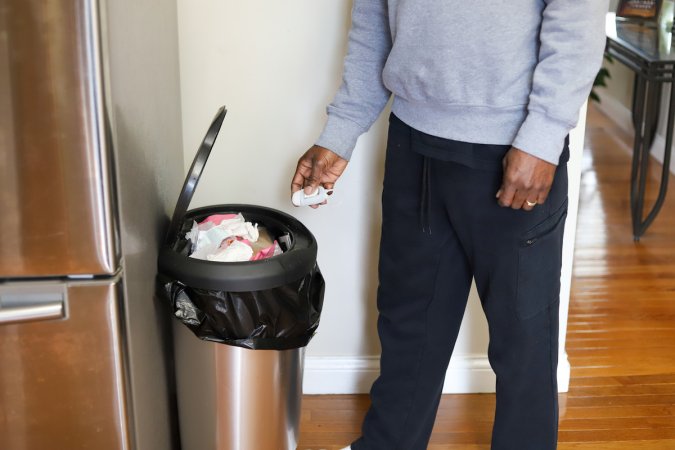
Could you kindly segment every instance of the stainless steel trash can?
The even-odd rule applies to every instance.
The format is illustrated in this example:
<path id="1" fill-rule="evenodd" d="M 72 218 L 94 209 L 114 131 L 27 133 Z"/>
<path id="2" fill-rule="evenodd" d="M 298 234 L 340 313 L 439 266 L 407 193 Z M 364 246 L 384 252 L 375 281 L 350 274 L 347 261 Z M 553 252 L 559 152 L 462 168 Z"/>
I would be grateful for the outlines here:
<path id="1" fill-rule="evenodd" d="M 174 321 L 174 342 L 179 422 L 183 450 L 296 450 L 298 440 L 304 358 L 304 348 L 315 333 L 323 303 L 324 281 L 316 263 L 317 243 L 310 231 L 296 219 L 280 211 L 259 206 L 223 204 L 187 210 L 225 116 L 224 107 L 219 110 L 198 150 L 179 197 L 164 245 L 159 249 L 157 295 L 171 305 L 174 316 L 182 322 Z M 248 219 L 265 227 L 275 235 L 284 237 L 284 253 L 264 260 L 226 263 L 190 258 L 191 249 L 185 236 L 195 222 L 199 222 L 214 214 L 240 213 Z"/>
<path id="2" fill-rule="evenodd" d="M 298 444 L 304 358 L 304 348 L 284 350 L 255 350 L 201 341 L 178 321 L 174 321 L 174 327 L 179 416 L 182 450 L 295 450 Z"/>

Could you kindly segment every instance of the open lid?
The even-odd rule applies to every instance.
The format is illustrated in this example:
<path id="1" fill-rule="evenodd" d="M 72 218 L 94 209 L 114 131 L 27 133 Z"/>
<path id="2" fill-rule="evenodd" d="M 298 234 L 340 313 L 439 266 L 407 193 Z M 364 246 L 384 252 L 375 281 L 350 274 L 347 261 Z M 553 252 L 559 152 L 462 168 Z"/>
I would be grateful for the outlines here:
<path id="1" fill-rule="evenodd" d="M 206 164 L 227 112 L 225 106 L 221 106 L 216 114 L 199 148 L 191 166 L 178 199 L 166 237 L 165 241 L 170 244 L 178 235 L 180 230 L 186 213 L 194 194 L 197 184 Z"/>

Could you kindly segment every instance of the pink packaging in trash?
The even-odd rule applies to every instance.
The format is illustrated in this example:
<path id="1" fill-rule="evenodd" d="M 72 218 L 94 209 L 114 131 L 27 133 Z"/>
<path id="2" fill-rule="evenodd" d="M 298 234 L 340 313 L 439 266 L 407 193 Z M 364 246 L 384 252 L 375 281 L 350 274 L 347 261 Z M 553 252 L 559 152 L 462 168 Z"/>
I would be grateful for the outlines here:
<path id="1" fill-rule="evenodd" d="M 238 215 L 236 214 L 217 214 L 209 216 L 201 222 L 198 224 L 212 223 L 217 226 L 218 225 L 223 221 L 233 219 L 238 217 Z"/>
<path id="2" fill-rule="evenodd" d="M 275 240 L 272 245 L 257 251 L 248 261 L 255 261 L 267 259 L 284 253 L 277 241 Z M 210 224 L 215 227 L 219 226 L 223 221 L 228 220 L 236 219 L 241 215 L 237 214 L 214 214 L 204 219 L 199 225 Z M 240 236 L 238 237 L 231 237 L 226 239 L 220 244 L 219 249 L 223 250 L 227 249 L 232 242 L 236 240 L 247 245 L 255 250 L 255 246 L 248 240 Z"/>
<path id="3" fill-rule="evenodd" d="M 251 258 L 251 261 L 255 261 L 270 258 L 277 255 L 281 253 L 281 249 L 277 241 L 275 240 L 273 245 L 261 250 Z"/>

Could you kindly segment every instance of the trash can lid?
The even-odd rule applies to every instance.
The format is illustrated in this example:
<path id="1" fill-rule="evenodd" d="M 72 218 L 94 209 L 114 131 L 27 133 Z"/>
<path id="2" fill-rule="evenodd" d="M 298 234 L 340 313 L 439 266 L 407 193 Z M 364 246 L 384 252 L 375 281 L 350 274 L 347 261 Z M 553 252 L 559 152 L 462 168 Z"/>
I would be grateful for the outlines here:
<path id="1" fill-rule="evenodd" d="M 198 150 L 184 183 L 176 205 L 166 237 L 165 241 L 168 245 L 178 236 L 187 211 L 194 194 L 197 184 L 206 164 L 225 117 L 227 110 L 225 106 L 221 106 L 217 112 Z"/>

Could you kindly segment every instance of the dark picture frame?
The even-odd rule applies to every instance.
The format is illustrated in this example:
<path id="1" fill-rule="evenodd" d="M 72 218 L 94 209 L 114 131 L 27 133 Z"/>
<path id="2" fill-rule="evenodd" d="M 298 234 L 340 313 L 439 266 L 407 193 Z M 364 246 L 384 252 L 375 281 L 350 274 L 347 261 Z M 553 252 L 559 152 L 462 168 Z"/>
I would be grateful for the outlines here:
<path id="1" fill-rule="evenodd" d="M 620 0 L 616 13 L 617 17 L 629 18 L 634 19 L 639 19 L 645 21 L 657 21 L 661 2 L 661 0 Z"/>

